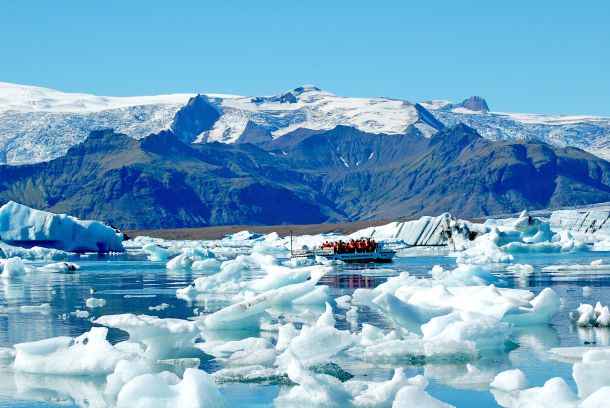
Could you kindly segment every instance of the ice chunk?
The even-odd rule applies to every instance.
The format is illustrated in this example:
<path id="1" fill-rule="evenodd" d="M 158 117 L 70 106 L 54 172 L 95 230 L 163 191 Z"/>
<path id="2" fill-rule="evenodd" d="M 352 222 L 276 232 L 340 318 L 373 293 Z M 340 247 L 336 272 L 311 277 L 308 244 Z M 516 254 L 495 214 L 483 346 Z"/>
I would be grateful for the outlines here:
<path id="1" fill-rule="evenodd" d="M 536 387 L 527 389 L 519 392 L 517 399 L 512 406 L 519 407 L 545 408 L 548 407 L 574 407 L 578 402 L 578 398 L 571 390 L 564 380 L 559 377 L 556 377 L 546 381 L 543 387 Z"/>
<path id="2" fill-rule="evenodd" d="M 370 382 L 366 384 L 366 388 L 357 394 L 354 399 L 354 404 L 357 406 L 370 407 L 381 407 L 386 406 L 389 402 L 394 400 L 398 392 L 405 386 L 410 386 L 409 380 L 405 375 L 403 369 L 400 368 L 395 370 L 393 377 L 387 381 L 378 383 Z"/>
<path id="3" fill-rule="evenodd" d="M 313 375 L 306 370 L 292 353 L 288 350 L 287 359 L 289 362 L 286 371 L 290 380 L 298 385 L 292 387 L 288 393 L 281 395 L 274 400 L 274 404 L 278 406 L 285 406 L 316 407 L 320 406 L 329 407 L 342 407 L 351 405 L 353 401 L 353 396 L 344 388 L 342 383 L 337 379 L 331 376 L 323 374 Z"/>
<path id="4" fill-rule="evenodd" d="M 479 351 L 493 351 L 504 350 L 509 339 L 510 329 L 509 323 L 501 322 L 494 318 L 482 314 L 471 312 L 454 312 L 447 315 L 433 318 L 427 323 L 421 326 L 421 330 L 423 334 L 423 339 L 434 344 L 449 345 L 454 344 L 461 348 L 464 343 L 467 349 L 469 344 L 474 344 Z"/>
<path id="5" fill-rule="evenodd" d="M 42 266 L 35 269 L 36 272 L 43 272 L 62 273 L 73 272 L 79 270 L 80 266 L 76 264 L 68 262 L 59 262 L 57 263 L 53 263 Z"/>
<path id="6" fill-rule="evenodd" d="M 289 345 L 292 340 L 299 335 L 300 331 L 291 323 L 286 323 L 288 324 L 278 326 L 278 339 L 275 346 L 276 350 L 280 351 L 284 351 Z"/>
<path id="7" fill-rule="evenodd" d="M 341 309 L 350 309 L 351 307 L 350 303 L 351 301 L 351 296 L 349 295 L 344 295 L 334 299 L 337 307 Z"/>
<path id="8" fill-rule="evenodd" d="M 156 306 L 150 306 L 148 309 L 152 311 L 161 311 L 166 309 L 169 308 L 169 304 L 165 303 L 162 303 Z"/>
<path id="9" fill-rule="evenodd" d="M 558 347 L 549 349 L 549 353 L 550 353 L 563 359 L 570 360 L 582 360 L 583 355 L 589 351 L 594 350 L 598 351 L 603 350 L 610 350 L 610 347 L 594 347 L 596 348 L 588 347 Z"/>
<path id="10" fill-rule="evenodd" d="M 161 247 L 152 243 L 150 243 L 143 246 L 142 249 L 144 252 L 148 253 L 148 259 L 151 261 L 164 261 L 168 259 L 172 254 L 170 250 Z"/>
<path id="11" fill-rule="evenodd" d="M 540 294 L 530 301 L 531 307 L 521 307 L 506 314 L 503 319 L 505 321 L 517 325 L 529 325 L 548 324 L 553 316 L 557 313 L 561 305 L 561 299 L 557 293 L 550 288 L 545 288 Z"/>
<path id="12" fill-rule="evenodd" d="M 66 337 L 59 337 L 28 343 L 15 344 L 16 354 L 14 365 L 14 370 L 32 373 L 72 375 L 103 375 L 112 373 L 118 362 L 124 359 L 134 359 L 135 355 L 119 349 L 113 346 L 106 340 L 107 328 L 93 327 L 90 331 L 76 338 Z"/>
<path id="13" fill-rule="evenodd" d="M 267 382 L 279 382 L 285 380 L 285 375 L 275 368 L 272 368 L 259 365 L 253 365 L 249 366 L 241 366 L 234 368 L 224 368 L 215 372 L 213 375 L 218 383 L 231 382 L 254 383 Z"/>
<path id="14" fill-rule="evenodd" d="M 266 271 L 266 276 L 260 279 L 254 280 L 249 283 L 249 288 L 255 291 L 260 292 L 278 288 L 292 284 L 301 283 L 309 279 L 315 269 L 319 271 L 320 267 L 307 267 L 295 269 L 281 266 L 267 266 L 262 268 Z"/>
<path id="15" fill-rule="evenodd" d="M 310 366 L 326 362 L 332 357 L 352 344 L 353 340 L 351 332 L 339 330 L 334 327 L 335 321 L 331 307 L 327 302 L 326 310 L 319 318 L 314 326 L 304 325 L 298 335 L 292 339 L 286 351 L 278 357 L 278 363 L 281 368 L 286 368 L 290 363 L 293 357 L 298 358 L 299 362 L 306 366 Z"/>
<path id="16" fill-rule="evenodd" d="M 409 408 L 413 407 L 422 408 L 451 408 L 454 406 L 443 402 L 433 397 L 422 389 L 414 386 L 405 386 L 399 390 L 393 403 L 391 408 Z"/>
<path id="17" fill-rule="evenodd" d="M 572 374 L 578 389 L 578 395 L 584 399 L 601 387 L 610 386 L 610 350 L 606 349 L 602 350 L 591 349 L 582 355 L 582 362 L 576 362 L 573 366 L 573 370 Z"/>
<path id="18" fill-rule="evenodd" d="M 577 309 L 570 312 L 569 316 L 572 321 L 579 326 L 584 327 L 606 327 L 610 326 L 610 312 L 608 306 L 603 306 L 598 301 L 595 307 L 589 304 L 581 304 Z"/>
<path id="19" fill-rule="evenodd" d="M 175 374 L 167 372 L 156 374 L 146 374 L 135 377 L 126 383 L 118 394 L 117 407 L 135 408 L 164 407 L 172 408 L 179 407 L 207 407 L 214 408 L 227 406 L 224 398 L 217 389 L 212 376 L 202 370 L 187 368 L 181 381 Z"/>
<path id="20" fill-rule="evenodd" d="M 271 296 L 266 293 L 226 307 L 218 311 L 204 317 L 204 323 L 206 328 L 220 330 L 259 329 L 261 318 L 267 314 L 266 310 L 271 304 Z"/>
<path id="21" fill-rule="evenodd" d="M 178 319 L 162 319 L 156 316 L 125 314 L 108 315 L 98 318 L 95 323 L 108 327 L 121 329 L 129 333 L 129 342 L 145 345 L 144 356 L 150 360 L 155 360 L 179 356 L 192 354 L 195 341 L 200 335 L 196 322 Z"/>
<path id="22" fill-rule="evenodd" d="M 524 390 L 524 389 L 529 388 L 529 384 L 525 375 L 520 369 L 515 369 L 511 370 L 504 371 L 498 374 L 491 383 L 489 387 L 493 388 L 508 392 Z"/>
<path id="23" fill-rule="evenodd" d="M 96 298 L 91 297 L 93 298 L 88 298 L 85 303 L 88 308 L 97 308 L 102 307 L 106 305 L 106 299 Z"/>
<path id="24" fill-rule="evenodd" d="M 514 259 L 512 255 L 504 253 L 495 243 L 488 239 L 481 239 L 486 237 L 482 237 L 475 240 L 475 245 L 458 254 L 456 261 L 459 264 L 483 264 L 506 263 L 512 262 Z"/>
<path id="25" fill-rule="evenodd" d="M 76 311 L 69 313 L 72 315 L 78 318 L 89 318 L 90 315 L 88 311 L 84 310 L 74 310 Z"/>
<path id="26" fill-rule="evenodd" d="M 434 317 L 445 315 L 453 311 L 451 307 L 440 307 L 436 308 L 424 306 L 419 306 L 403 302 L 395 296 L 388 293 L 380 295 L 371 302 L 385 313 L 400 326 L 412 332 L 421 333 L 420 327 Z"/>
<path id="27" fill-rule="evenodd" d="M 20 258 L 16 257 L 12 257 L 2 262 L 3 271 L 0 275 L 3 279 L 9 279 L 25 274 L 25 268 Z"/>
<path id="28" fill-rule="evenodd" d="M 196 269 L 205 270 L 214 269 L 221 264 L 217 261 L 206 261 L 215 258 L 215 254 L 209 249 L 188 247 L 183 249 L 182 253 L 172 259 L 166 264 L 166 268 L 172 270 L 187 270 Z"/>
<path id="29" fill-rule="evenodd" d="M 51 248 L 45 248 L 38 246 L 34 246 L 30 248 L 24 248 L 16 246 L 8 245 L 0 240 L 0 256 L 3 252 L 5 257 L 18 257 L 29 260 L 54 260 L 58 261 L 67 259 L 69 255 L 68 252 Z"/>
<path id="30" fill-rule="evenodd" d="M 579 408 L 597 408 L 604 407 L 609 405 L 610 397 L 610 386 L 605 386 L 600 388 L 588 396 L 579 406 Z"/>
<path id="31" fill-rule="evenodd" d="M 225 341 L 221 340 L 215 341 L 208 341 L 201 343 L 197 343 L 196 347 L 208 354 L 217 358 L 229 358 L 235 353 L 242 351 L 255 352 L 262 350 L 274 349 L 272 345 L 268 340 L 261 338 L 252 337 L 241 340 L 233 341 Z"/>
<path id="32" fill-rule="evenodd" d="M 10 360 L 14 358 L 16 353 L 15 349 L 13 348 L 0 348 L 0 360 Z"/>
<path id="33" fill-rule="evenodd" d="M 24 243 L 28 246 L 39 245 L 71 252 L 123 252 L 123 234 L 111 227 L 98 221 L 83 221 L 73 217 L 61 214 L 57 214 L 36 210 L 11 201 L 0 208 L 0 235 L 4 241 L 12 245 Z"/>
<path id="34" fill-rule="evenodd" d="M 104 389 L 104 394 L 113 396 L 118 394 L 124 385 L 132 379 L 138 376 L 149 373 L 151 369 L 147 364 L 145 360 L 134 360 L 136 361 L 126 360 L 122 360 L 117 363 L 113 372 L 106 377 L 106 385 Z"/>

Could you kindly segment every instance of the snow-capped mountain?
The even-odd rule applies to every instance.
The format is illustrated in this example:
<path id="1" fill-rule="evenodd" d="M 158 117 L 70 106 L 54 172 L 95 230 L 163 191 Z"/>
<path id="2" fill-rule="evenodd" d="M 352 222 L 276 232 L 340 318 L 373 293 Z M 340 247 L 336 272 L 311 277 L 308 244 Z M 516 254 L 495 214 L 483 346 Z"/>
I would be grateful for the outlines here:
<path id="1" fill-rule="evenodd" d="M 457 105 L 447 101 L 440 101 L 439 100 L 420 103 L 426 108 L 441 122 L 446 126 L 452 126 L 459 123 L 463 123 L 477 130 L 480 135 L 491 140 L 506 140 L 537 139 L 558 147 L 572 146 L 580 148 L 610 161 L 610 118 L 579 115 L 549 115 L 499 112 L 490 112 L 483 110 L 473 110 L 465 108 L 462 103 Z"/>
<path id="2" fill-rule="evenodd" d="M 0 164 L 19 164 L 40 162 L 63 156 L 70 147 L 83 141 L 92 129 L 111 128 L 136 138 L 140 138 L 170 127 L 176 112 L 186 104 L 191 95 L 168 95 L 145 97 L 104 97 L 85 94 L 65 93 L 43 88 L 5 83 L 0 83 Z"/>
<path id="3" fill-rule="evenodd" d="M 426 136 L 434 134 L 438 129 L 424 119 L 414 104 L 406 101 L 384 98 L 358 98 L 340 97 L 312 86 L 304 86 L 284 93 L 267 97 L 248 97 L 225 95 L 208 95 L 210 99 L 223 113 L 213 129 L 200 135 L 197 141 L 214 141 L 233 143 L 237 141 L 250 121 L 268 131 L 274 139 L 300 128 L 305 128 L 317 130 L 328 130 L 340 125 L 352 126 L 361 131 L 369 133 L 404 134 L 408 132 L 410 125 Z"/>
<path id="4" fill-rule="evenodd" d="M 394 135 L 417 134 L 429 137 L 444 127 L 462 122 L 474 128 L 483 136 L 493 140 L 540 139 L 556 146 L 576 146 L 607 159 L 610 159 L 610 118 L 521 114 L 490 112 L 485 99 L 475 96 L 457 104 L 447 101 L 434 101 L 417 103 L 387 98 L 358 98 L 338 96 L 311 86 L 305 86 L 271 96 L 241 96 L 218 94 L 206 94 L 189 103 L 195 94 L 180 94 L 138 97 L 108 97 L 85 94 L 67 93 L 39 87 L 0 83 L 0 164 L 19 164 L 45 161 L 64 155 L 70 147 L 83 141 L 92 129 L 110 128 L 138 139 L 165 129 L 181 130 L 180 138 L 186 141 L 236 143 L 277 139 L 299 128 L 328 130 L 340 125 L 353 127 L 363 132 Z"/>

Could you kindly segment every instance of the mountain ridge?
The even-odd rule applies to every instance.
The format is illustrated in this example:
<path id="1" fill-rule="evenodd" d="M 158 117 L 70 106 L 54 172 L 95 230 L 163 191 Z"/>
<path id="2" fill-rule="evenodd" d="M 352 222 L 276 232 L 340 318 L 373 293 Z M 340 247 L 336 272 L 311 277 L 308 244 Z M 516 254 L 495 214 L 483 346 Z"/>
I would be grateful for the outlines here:
<path id="1" fill-rule="evenodd" d="M 329 130 L 338 125 L 351 126 L 368 133 L 421 135 L 428 138 L 445 127 L 464 123 L 474 128 L 485 138 L 493 140 L 539 139 L 558 147 L 569 146 L 578 147 L 604 158 L 610 158 L 610 118 L 582 116 L 518 114 L 486 111 L 487 102 L 481 97 L 470 97 L 458 104 L 445 101 L 411 102 L 388 98 L 348 98 L 335 95 L 312 86 L 306 86 L 264 97 L 215 94 L 200 95 L 198 99 L 205 100 L 200 111 L 193 110 L 182 119 L 180 112 L 186 111 L 191 98 L 198 98 L 197 94 L 182 94 L 141 97 L 100 97 L 93 95 L 63 93 L 49 89 L 0 83 L 0 163 L 15 164 L 47 161 L 64 155 L 70 147 L 84 140 L 91 130 L 110 128 L 137 139 L 172 128 L 184 141 L 236 143 L 250 142 L 263 143 L 271 139 L 279 139 L 300 129 Z"/>
<path id="2" fill-rule="evenodd" d="M 265 145 L 212 143 L 186 144 L 168 130 L 137 140 L 110 130 L 93 131 L 84 142 L 69 149 L 67 155 L 48 162 L 16 166 L 0 166 L 0 202 L 12 200 L 41 209 L 72 214 L 81 218 L 104 220 L 125 229 L 200 227 L 214 225 L 248 225 L 307 224 L 363 220 L 370 218 L 394 219 L 436 214 L 447 211 L 462 217 L 474 217 L 532 209 L 610 201 L 610 163 L 576 148 L 557 148 L 539 141 L 489 141 L 472 129 L 462 124 L 442 130 L 429 138 L 418 135 L 379 135 L 344 126 L 304 134 L 288 143 L 280 138 Z"/>

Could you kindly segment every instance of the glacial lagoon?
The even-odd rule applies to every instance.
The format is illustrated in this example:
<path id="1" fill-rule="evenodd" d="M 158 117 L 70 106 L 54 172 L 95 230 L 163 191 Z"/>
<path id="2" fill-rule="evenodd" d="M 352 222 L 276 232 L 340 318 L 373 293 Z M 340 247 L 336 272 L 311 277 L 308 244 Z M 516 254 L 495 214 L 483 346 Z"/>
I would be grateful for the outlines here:
<path id="1" fill-rule="evenodd" d="M 589 264 L 594 260 L 610 258 L 610 252 L 588 251 L 562 253 L 514 254 L 514 263 L 533 265 L 534 271 L 526 276 L 506 270 L 509 264 L 484 265 L 497 279 L 495 286 L 530 290 L 536 294 L 549 286 L 562 298 L 561 307 L 548 324 L 512 328 L 511 339 L 515 346 L 506 352 L 488 353 L 480 358 L 428 362 L 404 360 L 369 362 L 341 353 L 331 360 L 356 379 L 371 381 L 384 381 L 391 378 L 396 367 L 403 367 L 407 377 L 423 374 L 429 381 L 426 391 L 439 400 L 457 406 L 498 406 L 488 385 L 498 373 L 514 368 L 522 369 L 532 386 L 542 386 L 550 377 L 559 376 L 576 392 L 576 386 L 572 376 L 572 361 L 563 360 L 548 352 L 551 348 L 577 346 L 597 347 L 610 345 L 610 328 L 579 328 L 569 320 L 569 312 L 583 303 L 607 302 L 610 297 L 610 266 L 606 269 L 549 272 L 541 269 L 551 265 Z M 60 336 L 78 337 L 92 328 L 91 319 L 106 315 L 130 313 L 185 319 L 213 312 L 232 303 L 203 296 L 190 300 L 177 298 L 176 290 L 188 286 L 195 279 L 215 272 L 188 270 L 167 270 L 165 261 L 149 261 L 144 253 L 132 248 L 126 254 L 77 256 L 69 260 L 80 265 L 81 270 L 66 273 L 42 272 L 28 274 L 0 282 L 0 348 Z M 13 371 L 11 359 L 0 360 L 0 406 L 101 406 L 114 404 L 103 394 L 107 376 L 75 376 L 31 374 Z M 332 298 L 353 294 L 356 288 L 373 288 L 402 272 L 429 279 L 431 270 L 436 264 L 448 269 L 456 268 L 455 257 L 448 249 L 412 249 L 401 250 L 394 262 L 386 265 L 332 265 L 333 271 L 322 278 L 318 285 L 328 285 Z M 222 382 L 218 385 L 229 406 L 272 406 L 275 398 L 292 386 L 285 381 Z M 365 322 L 387 331 L 395 324 L 366 305 L 358 309 L 356 327 L 345 319 L 347 310 L 333 307 L 337 329 L 359 331 Z M 275 342 L 278 334 L 271 331 L 254 332 L 237 330 L 218 335 L 228 340 L 259 336 Z M 212 373 L 222 368 L 222 362 L 203 357 L 198 368 Z M 128 339 L 127 332 L 110 328 L 108 339 L 113 343 Z M 286 316 L 297 316 L 307 309 L 314 314 L 322 313 L 324 308 L 302 307 L 297 310 L 286 310 Z M 105 299 L 106 305 L 87 309 L 85 300 L 92 297 Z M 182 374 L 183 364 L 168 364 L 157 368 Z M 256 279 L 266 274 L 259 268 L 250 268 L 247 279 Z M 226 256 L 230 259 L 251 249 L 238 249 Z M 89 317 L 77 316 L 76 310 L 89 312 Z M 283 254 L 278 261 L 288 261 Z M 49 262 L 33 262 L 34 266 Z"/>

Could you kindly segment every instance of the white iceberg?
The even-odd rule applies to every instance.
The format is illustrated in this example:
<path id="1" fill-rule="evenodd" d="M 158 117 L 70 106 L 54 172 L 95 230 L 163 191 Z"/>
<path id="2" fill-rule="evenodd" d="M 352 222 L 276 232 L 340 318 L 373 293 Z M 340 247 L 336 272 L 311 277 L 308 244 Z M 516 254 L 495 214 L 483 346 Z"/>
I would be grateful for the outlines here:
<path id="1" fill-rule="evenodd" d="M 85 221 L 63 214 L 55 214 L 38 210 L 11 201 L 0 208 L 0 235 L 4 241 L 10 245 L 25 246 L 39 246 L 48 247 L 70 252 L 123 252 L 123 234 L 106 224 L 96 221 Z"/>
<path id="2" fill-rule="evenodd" d="M 112 373 L 120 360 L 137 358 L 137 356 L 125 350 L 120 349 L 112 345 L 106 340 L 107 328 L 93 327 L 90 331 L 76 338 L 66 337 L 59 337 L 27 343 L 22 343 L 14 345 L 16 352 L 15 360 L 13 366 L 15 370 L 31 373 L 73 375 L 104 375 Z"/>
<path id="3" fill-rule="evenodd" d="M 93 322 L 107 327 L 120 329 L 129 333 L 129 342 L 144 346 L 143 356 L 152 361 L 179 356 L 193 354 L 195 341 L 201 335 L 196 322 L 172 318 L 162 319 L 156 316 L 125 314 L 119 315 L 108 315 L 98 318 Z"/>
<path id="4" fill-rule="evenodd" d="M 143 374 L 132 379 L 125 384 L 118 394 L 117 407 L 133 408 L 164 407 L 171 408 L 182 407 L 205 408 L 219 408 L 228 406 L 216 386 L 213 377 L 204 371 L 187 367 L 184 373 L 182 380 L 174 374 L 167 372 L 155 374 Z"/>

